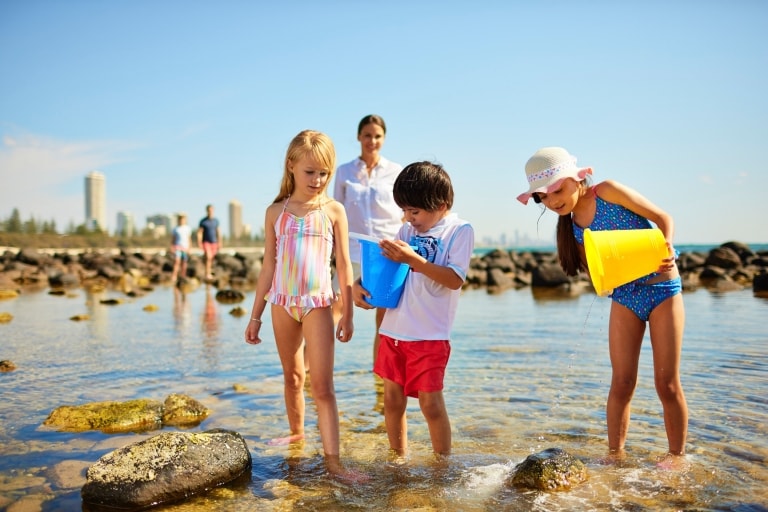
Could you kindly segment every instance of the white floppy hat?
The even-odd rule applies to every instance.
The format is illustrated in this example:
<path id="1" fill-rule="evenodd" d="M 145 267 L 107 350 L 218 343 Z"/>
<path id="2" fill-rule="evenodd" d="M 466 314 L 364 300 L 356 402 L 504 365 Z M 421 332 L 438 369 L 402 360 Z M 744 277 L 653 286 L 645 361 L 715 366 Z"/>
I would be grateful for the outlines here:
<path id="1" fill-rule="evenodd" d="M 545 147 L 538 150 L 527 162 L 525 166 L 526 175 L 529 185 L 529 190 L 516 198 L 525 205 L 534 193 L 549 193 L 557 189 L 564 179 L 572 178 L 578 181 L 584 180 L 586 176 L 592 174 L 592 168 L 579 168 L 576 164 L 576 157 L 572 156 L 562 147 Z"/>

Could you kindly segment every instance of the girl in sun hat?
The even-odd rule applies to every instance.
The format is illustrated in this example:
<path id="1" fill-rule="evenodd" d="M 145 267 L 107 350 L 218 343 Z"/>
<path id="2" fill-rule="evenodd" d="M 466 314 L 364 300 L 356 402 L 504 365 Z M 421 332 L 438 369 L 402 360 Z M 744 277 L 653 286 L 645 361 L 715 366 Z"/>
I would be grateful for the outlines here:
<path id="1" fill-rule="evenodd" d="M 661 261 L 657 271 L 613 290 L 609 324 L 609 348 L 612 370 L 612 378 L 606 409 L 610 453 L 620 456 L 623 452 L 630 418 L 630 404 L 636 385 L 640 350 L 647 322 L 649 326 L 653 351 L 655 386 L 663 407 L 665 427 L 671 456 L 684 455 L 687 434 L 688 410 L 679 375 L 679 369 L 684 323 L 682 287 L 674 256 Z M 671 254 L 674 226 L 672 217 L 636 191 L 609 179 L 591 187 L 592 169 L 577 166 L 575 157 L 561 147 L 545 147 L 538 150 L 526 163 L 525 172 L 530 187 L 516 198 L 524 204 L 531 198 L 559 215 L 557 227 L 557 251 L 561 266 L 568 275 L 575 275 L 582 271 L 588 271 L 584 246 L 584 231 L 646 229 L 655 224 L 664 235 Z M 672 457 L 665 457 L 665 463 L 675 462 Z"/>

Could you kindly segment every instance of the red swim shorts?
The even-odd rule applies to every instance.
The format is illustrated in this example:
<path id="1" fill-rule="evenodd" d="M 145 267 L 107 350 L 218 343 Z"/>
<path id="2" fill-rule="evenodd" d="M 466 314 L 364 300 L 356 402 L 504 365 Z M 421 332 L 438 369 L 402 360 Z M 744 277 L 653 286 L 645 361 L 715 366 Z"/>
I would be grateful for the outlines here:
<path id="1" fill-rule="evenodd" d="M 204 254 L 208 257 L 212 257 L 216 255 L 218 251 L 218 243 L 202 242 L 202 247 Z"/>
<path id="2" fill-rule="evenodd" d="M 374 373 L 385 379 L 390 380 L 402 386 L 406 396 L 417 397 L 419 392 L 434 392 L 442 390 L 445 372 L 451 351 L 449 340 L 409 341 L 401 341 L 382 334 L 380 338 L 380 344 L 374 367 Z"/>

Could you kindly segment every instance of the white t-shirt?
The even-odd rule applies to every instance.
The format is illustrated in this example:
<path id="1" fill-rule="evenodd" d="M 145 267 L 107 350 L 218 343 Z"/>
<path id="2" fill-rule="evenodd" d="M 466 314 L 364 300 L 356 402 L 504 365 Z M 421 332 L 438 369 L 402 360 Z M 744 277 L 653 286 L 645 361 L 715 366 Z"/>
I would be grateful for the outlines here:
<path id="1" fill-rule="evenodd" d="M 408 275 L 400 302 L 396 308 L 386 310 L 379 332 L 401 341 L 449 340 L 453 322 L 456 314 L 461 289 L 452 290 L 417 272 L 411 270 Z M 474 247 L 474 231 L 470 224 L 452 213 L 439 222 L 426 233 L 419 233 L 409 223 L 403 224 L 396 238 L 417 247 L 417 251 L 430 262 L 452 268 L 461 278 L 466 279 Z"/>
<path id="2" fill-rule="evenodd" d="M 183 250 L 190 250 L 191 228 L 187 223 L 182 225 L 177 225 L 173 230 L 173 245 L 177 246 Z"/>
<path id="3" fill-rule="evenodd" d="M 345 206 L 349 227 L 349 232 L 358 233 L 381 239 L 393 239 L 402 225 L 402 211 L 395 202 L 393 196 L 393 185 L 403 167 L 382 157 L 369 175 L 366 169 L 366 164 L 359 158 L 338 167 L 335 177 L 334 198 Z M 358 241 L 350 240 L 350 260 L 355 263 L 360 263 L 360 249 Z"/>

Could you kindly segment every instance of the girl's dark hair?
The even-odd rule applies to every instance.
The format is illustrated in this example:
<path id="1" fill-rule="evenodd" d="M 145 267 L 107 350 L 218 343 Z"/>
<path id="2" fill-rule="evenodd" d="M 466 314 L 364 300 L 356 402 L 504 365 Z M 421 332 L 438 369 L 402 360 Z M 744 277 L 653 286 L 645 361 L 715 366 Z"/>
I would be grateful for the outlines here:
<path id="1" fill-rule="evenodd" d="M 579 244 L 576 240 L 574 235 L 573 222 L 571 214 L 566 214 L 558 218 L 556 233 L 556 239 L 558 256 L 560 264 L 565 273 L 570 276 L 575 276 L 581 271 L 587 271 L 587 267 L 586 262 L 582 260 Z M 580 191 L 581 195 L 587 193 L 592 181 L 588 178 L 579 183 Z"/>
<path id="2" fill-rule="evenodd" d="M 560 264 L 565 273 L 570 276 L 574 276 L 578 274 L 580 270 L 586 270 L 586 266 L 582 261 L 579 249 L 579 245 L 574 236 L 573 222 L 570 214 L 559 216 L 557 224 L 556 239 L 558 256 Z"/>
<path id="3" fill-rule="evenodd" d="M 441 165 L 426 161 L 410 163 L 400 173 L 396 179 L 393 188 L 394 200 L 400 208 L 414 208 L 429 211 L 436 211 L 444 204 L 449 211 L 452 207 L 454 194 L 450 177 Z"/>
<path id="4" fill-rule="evenodd" d="M 369 124 L 373 124 L 377 125 L 381 127 L 386 136 L 386 125 L 382 117 L 374 114 L 366 115 L 359 123 L 358 128 L 358 134 L 359 136 L 365 126 Z"/>

